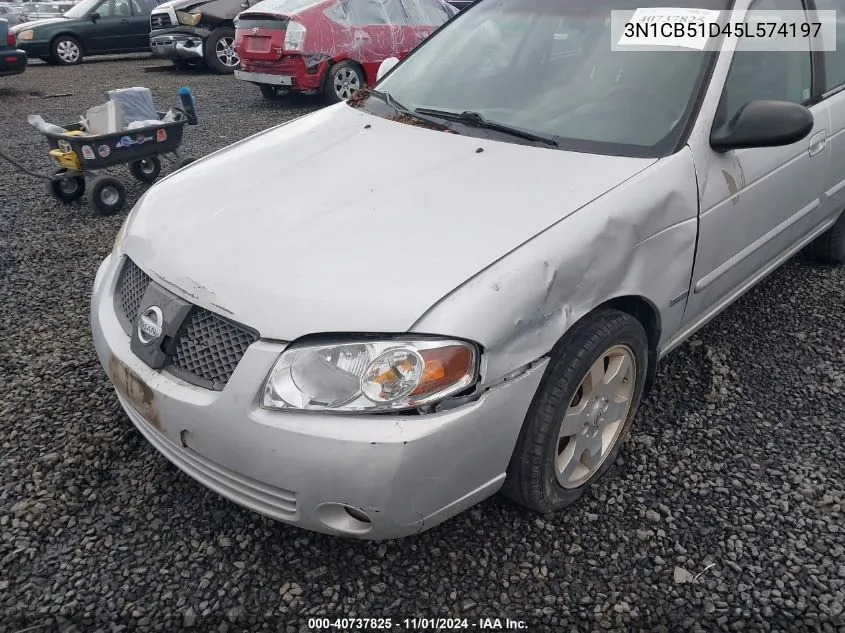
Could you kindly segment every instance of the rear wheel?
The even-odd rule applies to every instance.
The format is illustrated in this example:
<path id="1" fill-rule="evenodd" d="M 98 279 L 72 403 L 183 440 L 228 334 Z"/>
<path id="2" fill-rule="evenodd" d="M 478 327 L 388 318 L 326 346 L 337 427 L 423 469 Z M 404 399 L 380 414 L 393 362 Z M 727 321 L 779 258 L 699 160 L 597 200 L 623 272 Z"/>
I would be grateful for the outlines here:
<path id="1" fill-rule="evenodd" d="M 111 176 L 100 175 L 92 179 L 88 187 L 88 197 L 89 201 L 102 216 L 109 216 L 118 213 L 123 207 L 125 203 L 125 189 L 122 183 L 118 179 Z"/>
<path id="2" fill-rule="evenodd" d="M 52 48 L 52 58 L 55 63 L 62 65 L 75 65 L 81 63 L 83 58 L 82 48 L 78 40 L 68 35 L 60 35 L 53 41 Z"/>
<path id="3" fill-rule="evenodd" d="M 845 264 L 845 212 L 843 212 L 834 225 L 808 245 L 807 250 L 808 255 L 813 259 L 822 263 L 838 265 Z"/>
<path id="4" fill-rule="evenodd" d="M 227 27 L 221 27 L 214 30 L 206 40 L 205 45 L 204 56 L 206 63 L 211 70 L 220 74 L 228 74 L 232 73 L 240 67 L 240 60 L 234 49 L 234 44 L 235 34 L 234 29 Z"/>
<path id="5" fill-rule="evenodd" d="M 54 173 L 52 178 L 48 184 L 48 190 L 51 195 L 62 202 L 66 204 L 79 200 L 85 193 L 86 187 L 85 178 L 80 174 L 70 174 L 66 168 L 59 168 Z"/>
<path id="6" fill-rule="evenodd" d="M 359 66 L 353 62 L 347 60 L 336 64 L 329 68 L 324 89 L 324 98 L 326 102 L 331 105 L 348 99 L 360 89 L 364 86 L 365 80 L 363 72 Z"/>
<path id="7" fill-rule="evenodd" d="M 595 480 L 601 477 L 612 465 L 628 432 L 643 392 L 647 372 L 648 348 L 646 334 L 641 324 L 630 315 L 614 310 L 603 310 L 587 317 L 573 327 L 556 348 L 527 415 L 510 463 L 502 492 L 516 502 L 543 513 L 555 512 L 577 501 Z"/>
<path id="8" fill-rule="evenodd" d="M 131 162 L 129 168 L 130 172 L 135 179 L 141 182 L 149 183 L 155 181 L 159 175 L 161 170 L 161 162 L 157 157 L 153 156 Z"/>

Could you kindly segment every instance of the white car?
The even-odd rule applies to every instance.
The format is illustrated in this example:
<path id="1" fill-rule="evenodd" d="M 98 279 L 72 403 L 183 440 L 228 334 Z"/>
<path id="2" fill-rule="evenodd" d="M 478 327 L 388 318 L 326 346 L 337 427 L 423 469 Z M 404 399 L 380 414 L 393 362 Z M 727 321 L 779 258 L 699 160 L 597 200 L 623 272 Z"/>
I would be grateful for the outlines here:
<path id="1" fill-rule="evenodd" d="M 155 448 L 197 481 L 239 504 L 289 524 L 333 534 L 374 539 L 402 537 L 428 529 L 501 490 L 530 509 L 552 513 L 572 503 L 612 465 L 659 360 L 802 247 L 829 263 L 845 261 L 845 41 L 833 53 L 811 52 L 809 39 L 793 53 L 737 50 L 733 39 L 717 50 L 611 50 L 607 12 L 636 6 L 628 0 L 553 2 L 546 0 L 481 0 L 456 16 L 379 80 L 373 90 L 236 143 L 168 176 L 148 190 L 133 209 L 96 276 L 90 313 L 96 350 L 131 421 Z M 694 0 L 692 4 L 726 19 L 730 0 Z M 802 0 L 780 0 L 777 7 L 803 12 Z"/>

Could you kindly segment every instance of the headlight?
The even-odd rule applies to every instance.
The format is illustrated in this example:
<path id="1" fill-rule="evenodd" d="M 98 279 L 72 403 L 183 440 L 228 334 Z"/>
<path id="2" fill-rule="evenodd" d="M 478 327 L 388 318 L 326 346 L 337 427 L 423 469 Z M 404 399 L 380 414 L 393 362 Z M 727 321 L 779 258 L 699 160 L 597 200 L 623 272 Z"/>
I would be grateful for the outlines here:
<path id="1" fill-rule="evenodd" d="M 262 400 L 262 407 L 274 409 L 346 412 L 365 412 L 410 409 L 434 402 L 459 392 L 474 384 L 477 378 L 478 351 L 474 345 L 459 340 L 401 340 L 361 341 L 296 346 L 285 351 L 276 362 L 265 385 Z"/>
<path id="2" fill-rule="evenodd" d="M 307 31 L 306 27 L 300 23 L 294 21 L 290 21 L 287 26 L 284 44 L 284 51 L 299 51 L 303 50 L 305 38 Z"/>
<path id="3" fill-rule="evenodd" d="M 28 41 L 34 39 L 34 30 L 30 29 L 25 30 L 16 35 L 19 41 Z"/>
<path id="4" fill-rule="evenodd" d="M 176 11 L 177 20 L 180 24 L 188 26 L 193 26 L 197 25 L 200 21 L 202 16 L 202 12 L 190 12 Z"/>

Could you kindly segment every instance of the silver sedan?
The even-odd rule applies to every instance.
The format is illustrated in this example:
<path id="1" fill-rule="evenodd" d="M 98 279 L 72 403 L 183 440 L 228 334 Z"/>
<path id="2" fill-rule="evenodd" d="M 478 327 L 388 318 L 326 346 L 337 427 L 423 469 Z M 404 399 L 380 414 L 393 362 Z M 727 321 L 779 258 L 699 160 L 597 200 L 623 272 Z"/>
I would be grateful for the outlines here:
<path id="1" fill-rule="evenodd" d="M 465 10 L 399 63 L 392 59 L 374 90 L 246 139 L 183 168 L 149 189 L 131 212 L 95 279 L 91 315 L 96 350 L 130 419 L 152 445 L 191 477 L 227 498 L 279 521 L 332 534 L 375 539 L 408 536 L 436 525 L 499 491 L 539 513 L 556 512 L 575 502 L 613 463 L 660 359 L 805 245 L 816 258 L 841 264 L 845 255 L 845 41 L 829 52 L 799 36 L 792 52 L 759 50 L 743 39 L 664 41 L 652 46 L 618 36 L 615 8 L 638 20 L 629 1 L 482 0 Z M 694 0 L 685 15 L 719 26 L 748 8 L 749 0 Z M 782 0 L 777 7 L 804 16 L 802 0 Z"/>

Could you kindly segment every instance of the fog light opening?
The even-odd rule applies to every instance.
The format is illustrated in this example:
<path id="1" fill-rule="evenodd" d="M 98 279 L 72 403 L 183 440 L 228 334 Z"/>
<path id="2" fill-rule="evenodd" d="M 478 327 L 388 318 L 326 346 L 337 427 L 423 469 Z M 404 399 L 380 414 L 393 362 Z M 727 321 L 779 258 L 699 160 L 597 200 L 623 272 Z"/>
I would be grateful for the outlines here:
<path id="1" fill-rule="evenodd" d="M 317 517 L 324 525 L 340 533 L 353 534 L 366 534 L 373 529 L 372 521 L 368 514 L 359 508 L 347 504 L 330 502 L 322 504 L 316 508 Z"/>

